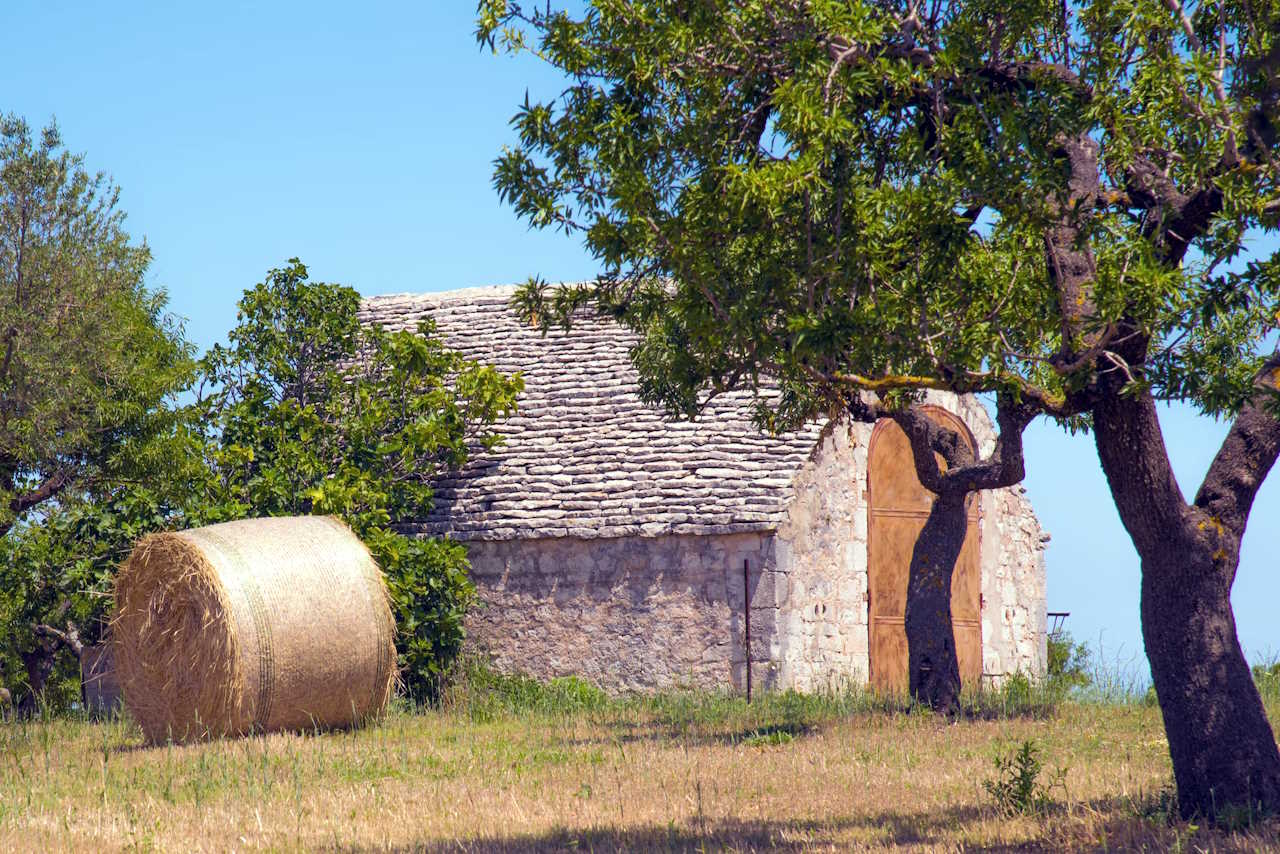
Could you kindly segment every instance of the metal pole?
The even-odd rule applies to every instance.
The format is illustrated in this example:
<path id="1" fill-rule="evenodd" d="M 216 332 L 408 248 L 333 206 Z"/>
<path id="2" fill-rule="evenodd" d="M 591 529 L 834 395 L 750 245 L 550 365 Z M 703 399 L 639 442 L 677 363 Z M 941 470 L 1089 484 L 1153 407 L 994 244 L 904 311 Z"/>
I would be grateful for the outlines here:
<path id="1" fill-rule="evenodd" d="M 744 593 L 744 625 L 745 673 L 746 700 L 750 704 L 752 697 L 751 646 L 750 615 L 749 560 L 744 558 L 743 569 Z"/>

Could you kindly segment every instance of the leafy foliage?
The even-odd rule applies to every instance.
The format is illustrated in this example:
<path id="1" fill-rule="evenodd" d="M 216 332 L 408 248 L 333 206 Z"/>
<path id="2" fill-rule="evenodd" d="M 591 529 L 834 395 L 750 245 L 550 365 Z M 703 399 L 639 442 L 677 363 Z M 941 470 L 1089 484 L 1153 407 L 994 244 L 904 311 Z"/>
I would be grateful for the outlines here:
<path id="1" fill-rule="evenodd" d="M 44 700 L 55 708 L 74 698 L 74 662 L 55 660 L 64 643 L 49 631 L 90 642 L 97 638 L 105 605 L 105 575 L 133 535 L 162 523 L 170 486 L 181 481 L 185 435 L 173 397 L 190 383 L 196 369 L 178 323 L 165 312 L 165 294 L 143 286 L 150 255 L 146 246 L 131 243 L 117 205 L 118 191 L 104 176 L 86 173 L 82 157 L 65 152 L 58 129 L 51 125 L 36 136 L 21 118 L 0 117 L 0 684 L 29 712 L 36 699 L 31 690 L 49 688 Z"/>
<path id="2" fill-rule="evenodd" d="M 38 652 L 48 638 L 35 635 L 37 625 L 73 632 L 79 643 L 94 644 L 101 640 L 110 608 L 110 594 L 115 567 L 122 561 L 139 537 L 172 524 L 173 508 L 164 504 L 164 488 L 149 489 L 135 482 L 97 495 L 85 494 L 70 502 L 65 496 L 58 507 L 34 522 L 22 524 L 0 539 L 0 636 L 6 639 L 0 650 L 0 682 L 6 683 L 16 699 L 31 702 L 31 676 L 22 657 Z M 55 653 L 72 651 L 53 647 L 50 677 L 39 700 L 50 711 L 61 711 L 80 698 L 79 663 L 75 656 Z"/>
<path id="3" fill-rule="evenodd" d="M 1076 643 L 1070 633 L 1064 630 L 1048 635 L 1047 642 L 1047 677 L 1050 682 L 1065 689 L 1087 686 L 1093 681 L 1089 673 L 1091 654 L 1088 646 L 1084 643 Z"/>
<path id="4" fill-rule="evenodd" d="M 483 0 L 478 12 L 477 39 L 496 50 L 532 53 L 565 73 L 570 85 L 548 101 L 526 101 L 511 120 L 518 140 L 495 161 L 494 183 L 500 194 L 529 224 L 577 234 L 606 268 L 596 290 L 550 289 L 535 279 L 519 297 L 524 313 L 552 323 L 589 303 L 628 322 L 645 335 L 635 355 L 647 397 L 685 415 L 697 411 L 699 397 L 730 386 L 781 382 L 784 394 L 768 398 L 760 419 L 774 427 L 842 408 L 851 390 L 1007 390 L 1079 428 L 1089 416 L 1064 398 L 1092 382 L 1089 342 L 1104 350 L 1119 337 L 1117 324 L 1156 343 L 1143 365 L 1126 364 L 1132 385 L 1218 413 L 1235 411 L 1249 392 L 1280 303 L 1275 258 L 1233 264 L 1257 229 L 1274 230 L 1280 213 L 1276 142 L 1280 5 L 1201 2 L 1184 19 L 1162 0 L 1066 4 L 965 2 L 877 3 L 594 0 L 579 11 L 501 0 Z M 1154 199 L 1169 187 L 1214 189 L 1212 225 L 1192 236 L 1200 254 L 1183 267 L 1167 263 L 1176 243 Z M 1060 296 L 1045 235 L 1070 219 L 1072 248 L 1089 247 L 1090 291 L 1078 307 Z M 1096 142 L 1100 187 L 1082 197 L 1071 183 L 1070 139 Z"/>
<path id="5" fill-rule="evenodd" d="M 102 174 L 91 175 L 83 169 L 83 158 L 63 151 L 60 133 L 52 124 L 35 139 L 25 121 L 11 116 L 0 118 L 0 532 L 6 531 L 27 512 L 67 490 L 134 478 L 147 437 L 163 431 L 166 416 L 160 403 L 190 381 L 190 352 L 177 325 L 164 311 L 165 295 L 145 288 L 143 278 L 151 255 L 145 245 L 131 244 L 117 205 L 118 191 Z"/>
<path id="6" fill-rule="evenodd" d="M 332 514 L 341 518 L 363 539 L 387 575 L 399 630 L 398 645 L 406 690 L 419 700 L 434 696 L 443 673 L 461 646 L 464 614 L 474 595 L 463 547 L 449 541 L 416 539 L 396 532 L 395 523 L 425 515 L 432 503 L 431 478 L 446 468 L 462 464 L 472 447 L 492 447 L 499 439 L 492 426 L 513 410 L 522 381 L 461 357 L 438 341 L 429 322 L 412 331 L 389 332 L 359 323 L 359 295 L 350 287 L 310 282 L 305 266 L 293 258 L 286 267 L 270 271 L 265 281 L 245 293 L 227 346 L 217 345 L 202 360 L 204 382 L 200 404 L 209 452 L 209 474 L 191 516 L 193 521 L 212 522 L 252 515 Z"/>

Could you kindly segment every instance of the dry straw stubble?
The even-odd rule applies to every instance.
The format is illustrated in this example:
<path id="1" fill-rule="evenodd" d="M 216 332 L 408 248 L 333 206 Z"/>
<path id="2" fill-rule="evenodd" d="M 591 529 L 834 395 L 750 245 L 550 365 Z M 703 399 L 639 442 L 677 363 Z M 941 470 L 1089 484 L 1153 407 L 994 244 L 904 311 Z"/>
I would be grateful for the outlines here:
<path id="1" fill-rule="evenodd" d="M 326 517 L 284 517 L 246 520 L 143 538 L 123 565 L 116 581 L 116 610 L 111 629 L 118 676 L 127 707 L 151 743 L 290 729 L 328 728 L 354 725 L 383 711 L 395 681 L 394 625 L 381 572 L 361 541 L 340 521 Z"/>

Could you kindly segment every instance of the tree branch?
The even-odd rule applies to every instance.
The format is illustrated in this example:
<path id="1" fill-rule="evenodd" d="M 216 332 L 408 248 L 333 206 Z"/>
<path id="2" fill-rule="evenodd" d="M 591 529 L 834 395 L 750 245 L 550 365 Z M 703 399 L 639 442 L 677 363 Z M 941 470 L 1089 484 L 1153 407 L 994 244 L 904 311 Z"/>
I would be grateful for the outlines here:
<path id="1" fill-rule="evenodd" d="M 18 515 L 35 506 L 55 496 L 63 490 L 71 481 L 71 473 L 65 468 L 59 468 L 35 489 L 11 499 L 9 503 L 9 509 L 14 515 Z"/>
<path id="2" fill-rule="evenodd" d="M 1256 493 L 1280 454 L 1280 418 L 1276 415 L 1280 402 L 1280 356 L 1279 352 L 1269 358 L 1256 377 L 1253 396 L 1237 416 L 1212 463 L 1195 498 L 1195 504 L 1238 536 L 1242 536 Z"/>
<path id="3" fill-rule="evenodd" d="M 935 454 L 943 455 L 950 470 L 972 462 L 972 455 L 968 446 L 955 431 L 938 425 L 919 407 L 913 406 L 903 410 L 895 410 L 891 416 L 907 436 L 911 446 L 916 474 L 922 485 L 937 495 L 947 491 L 946 473 L 939 464 Z"/>
<path id="4" fill-rule="evenodd" d="M 77 627 L 72 621 L 67 620 L 65 632 L 46 624 L 33 624 L 31 628 L 34 635 L 45 637 L 68 648 L 78 657 L 83 653 L 84 645 L 80 638 Z"/>
<path id="5" fill-rule="evenodd" d="M 1100 197 L 1101 185 L 1098 163 L 1100 145 L 1086 134 L 1059 139 L 1057 154 L 1067 161 L 1068 176 L 1065 196 L 1049 199 L 1048 203 L 1055 220 L 1044 235 L 1046 265 L 1058 297 L 1062 341 L 1060 351 L 1055 360 L 1064 363 L 1076 362 L 1077 348 L 1088 350 L 1096 343 L 1085 335 L 1085 320 L 1095 313 L 1093 286 L 1096 275 L 1096 262 L 1086 237 L 1085 225 Z"/>
<path id="6" fill-rule="evenodd" d="M 1136 156 L 1124 173 L 1124 183 L 1128 198 L 1135 206 L 1145 210 L 1161 207 L 1169 209 L 1179 209 L 1186 203 L 1187 197 L 1177 189 L 1175 182 L 1154 163 L 1147 152 Z"/>
<path id="7" fill-rule="evenodd" d="M 949 379 L 936 376 L 890 374 L 879 377 L 868 377 L 858 374 L 838 372 L 826 374 L 808 366 L 807 373 L 820 383 L 878 394 L 894 390 L 939 390 L 957 393 L 974 393 L 998 391 L 1011 382 L 1016 385 L 1022 398 L 1035 404 L 1037 411 L 1063 418 L 1079 414 L 1083 410 L 1063 395 L 1038 387 L 1018 375 L 991 372 L 975 373 L 967 372 Z M 889 417 L 887 411 L 879 417 Z"/>
<path id="8" fill-rule="evenodd" d="M 938 494 L 943 490 L 943 474 L 934 453 L 941 453 L 950 465 L 952 460 L 960 461 L 960 447 L 967 456 L 967 446 L 954 431 L 936 424 L 919 406 L 914 405 L 904 409 L 891 409 L 885 406 L 875 397 L 856 393 L 847 400 L 847 409 L 853 419 L 866 423 L 874 423 L 886 418 L 895 421 L 906 435 L 912 449 L 913 461 L 917 476 L 924 487 Z"/>
<path id="9" fill-rule="evenodd" d="M 1018 399 L 1011 393 L 1003 391 L 997 394 L 997 420 L 999 432 L 991 457 L 975 461 L 973 450 L 959 433 L 936 422 L 918 405 L 902 410 L 892 410 L 868 395 L 855 395 L 848 400 L 847 409 L 854 420 L 871 423 L 887 418 L 894 420 L 904 431 L 911 445 L 915 470 L 920 483 L 934 493 L 967 493 L 988 489 L 1004 488 L 1020 482 L 1026 476 L 1022 438 L 1026 427 L 1041 410 L 1033 403 Z M 947 464 L 946 471 L 939 467 L 936 455 L 941 455 Z"/>
<path id="10" fill-rule="evenodd" d="M 1023 446 L 1023 435 L 1026 427 L 1037 413 L 1036 407 L 1015 399 L 1005 391 L 997 394 L 997 423 L 999 427 L 996 443 L 991 456 L 975 464 L 946 473 L 946 480 L 958 482 L 964 490 L 969 492 L 981 490 L 1005 488 L 1021 482 L 1025 476 L 1025 462 Z"/>
<path id="11" fill-rule="evenodd" d="M 1040 61 L 1004 61 L 996 58 L 973 67 L 963 68 L 944 75 L 941 80 L 951 84 L 963 84 L 974 79 L 980 79 L 990 84 L 993 91 L 1004 93 L 1041 88 L 1044 80 L 1066 86 L 1087 102 L 1093 98 L 1093 89 L 1066 65 Z M 846 65 L 885 57 L 905 60 L 915 68 L 933 69 L 938 63 L 931 50 L 916 43 L 909 33 L 902 32 L 878 45 L 860 45 L 838 36 L 827 41 L 827 51 L 833 63 L 823 88 L 824 99 L 829 99 L 832 86 L 840 69 Z M 971 100 L 973 96 L 965 90 L 953 93 L 961 100 Z"/>

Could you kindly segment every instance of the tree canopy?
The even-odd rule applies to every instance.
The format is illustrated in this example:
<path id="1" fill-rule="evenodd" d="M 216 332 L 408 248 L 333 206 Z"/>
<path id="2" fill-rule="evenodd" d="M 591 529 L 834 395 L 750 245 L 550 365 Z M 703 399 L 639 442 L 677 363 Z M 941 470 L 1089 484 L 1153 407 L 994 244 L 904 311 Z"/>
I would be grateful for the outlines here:
<path id="1" fill-rule="evenodd" d="M 683 414 L 696 414 L 701 397 L 737 386 L 782 389 L 760 397 L 760 421 L 771 428 L 830 414 L 904 419 L 924 484 L 938 493 L 1003 485 L 1021 475 L 1020 432 L 1036 414 L 1092 430 L 1119 512 L 1143 560 L 1143 628 L 1184 812 L 1214 815 L 1228 804 L 1280 808 L 1280 757 L 1237 641 L 1228 596 L 1253 495 L 1280 452 L 1280 424 L 1274 409 L 1280 359 L 1272 350 L 1280 301 L 1280 256 L 1250 251 L 1280 220 L 1280 4 L 1138 0 L 1071 3 L 604 0 L 576 9 L 486 0 L 478 8 L 477 38 L 494 49 L 531 52 L 564 72 L 566 87 L 546 101 L 527 98 L 512 121 L 519 139 L 496 160 L 494 182 L 501 196 L 532 224 L 577 234 L 605 267 L 593 288 L 551 288 L 535 280 L 518 296 L 524 313 L 550 324 L 589 304 L 636 328 L 643 340 L 634 353 L 647 397 Z M 1172 475 L 1153 404 L 1177 399 L 1233 419 L 1230 434 L 1195 497 L 1188 502 Z M 920 389 L 995 393 L 1002 443 L 989 461 L 960 460 L 954 438 L 906 415 Z M 930 449 L 957 465 L 940 473 Z"/>
<path id="2" fill-rule="evenodd" d="M 688 413 L 699 394 L 762 372 L 781 380 L 790 392 L 779 412 L 793 419 L 825 411 L 851 388 L 1009 389 L 1061 415 L 1087 410 L 1064 399 L 1096 374 L 1086 354 L 1135 331 L 1154 344 L 1137 376 L 1158 397 L 1192 400 L 1211 413 L 1234 411 L 1249 394 L 1280 282 L 1274 257 L 1233 266 L 1253 228 L 1274 228 L 1280 205 L 1272 152 L 1280 55 L 1272 42 L 1279 13 L 1269 5 L 1202 4 L 1190 13 L 1158 1 L 1057 6 L 993 3 L 629 2 L 602 0 L 576 18 L 564 11 L 504 2 L 481 3 L 480 38 L 491 45 L 532 50 L 567 73 L 569 86 L 550 102 L 527 101 L 512 121 L 520 140 L 497 160 L 494 185 L 531 224 L 576 232 L 605 266 L 603 298 L 648 333 L 639 358 L 652 396 Z M 1048 269 L 1047 241 L 1086 266 L 1091 284 L 1078 304 L 1062 298 Z M 1170 269 L 1193 242 L 1199 250 L 1192 262 Z"/>
<path id="3" fill-rule="evenodd" d="M 165 400 L 190 382 L 193 364 L 179 328 L 165 310 L 165 293 L 147 288 L 143 279 L 151 256 L 148 247 L 131 242 L 118 206 L 118 190 L 104 175 L 87 173 L 81 157 L 65 151 L 56 125 L 35 136 L 23 119 L 0 117 L 0 508 L 0 535 L 31 510 L 67 491 L 135 477 L 147 438 L 166 429 Z"/>

